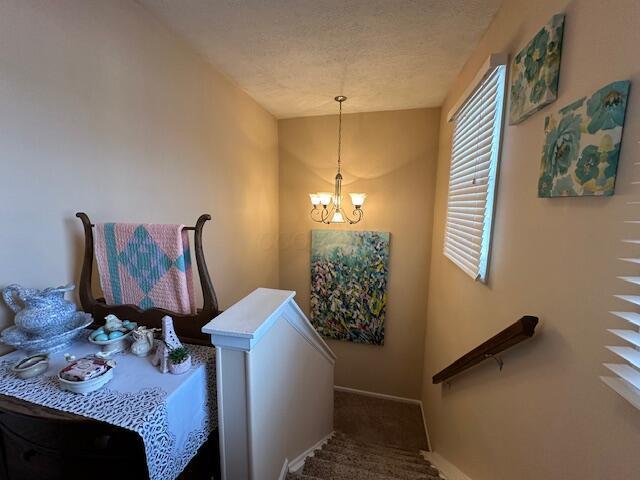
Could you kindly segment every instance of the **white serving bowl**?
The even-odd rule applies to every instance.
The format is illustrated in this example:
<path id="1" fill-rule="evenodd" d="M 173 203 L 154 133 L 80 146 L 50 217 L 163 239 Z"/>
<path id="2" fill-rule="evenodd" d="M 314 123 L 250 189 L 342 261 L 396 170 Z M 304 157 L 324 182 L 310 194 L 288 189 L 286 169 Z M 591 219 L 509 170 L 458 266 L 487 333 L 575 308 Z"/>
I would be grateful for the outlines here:
<path id="1" fill-rule="evenodd" d="M 128 341 L 127 341 L 130 336 L 132 331 L 129 331 L 122 336 L 109 340 L 103 341 L 99 341 L 95 340 L 90 337 L 87 339 L 93 344 L 101 346 L 101 350 L 104 354 L 108 355 L 121 352 L 126 350 L 129 346 Z"/>
<path id="2" fill-rule="evenodd" d="M 66 380 L 58 375 L 58 379 L 61 389 L 80 394 L 85 395 L 100 388 L 110 381 L 114 377 L 113 368 L 109 368 L 105 373 L 97 377 L 84 381 L 72 381 Z"/>

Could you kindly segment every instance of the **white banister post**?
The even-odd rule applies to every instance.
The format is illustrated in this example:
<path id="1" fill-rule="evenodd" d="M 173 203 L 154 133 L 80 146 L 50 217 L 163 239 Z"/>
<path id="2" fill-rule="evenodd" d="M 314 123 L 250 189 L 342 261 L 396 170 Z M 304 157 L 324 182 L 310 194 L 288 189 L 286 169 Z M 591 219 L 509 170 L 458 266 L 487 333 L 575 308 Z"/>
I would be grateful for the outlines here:
<path id="1" fill-rule="evenodd" d="M 310 324 L 293 299 L 296 292 L 259 288 L 201 328 L 203 332 L 209 334 L 216 351 L 217 390 L 221 472 L 223 480 L 272 480 L 287 462 L 331 432 L 332 428 L 334 354 Z M 306 409 L 290 413 L 281 411 L 281 406 L 293 397 L 302 405 L 316 404 L 314 412 Z M 288 367 L 302 360 L 310 365 L 310 372 L 302 372 Z M 313 373 L 313 381 L 307 376 Z"/>
<path id="2" fill-rule="evenodd" d="M 250 479 L 250 445 L 248 401 L 249 397 L 247 381 L 248 375 L 247 361 L 248 353 L 231 348 L 216 346 L 216 358 L 219 443 L 221 474 L 223 480 L 230 480 L 243 478 Z"/>

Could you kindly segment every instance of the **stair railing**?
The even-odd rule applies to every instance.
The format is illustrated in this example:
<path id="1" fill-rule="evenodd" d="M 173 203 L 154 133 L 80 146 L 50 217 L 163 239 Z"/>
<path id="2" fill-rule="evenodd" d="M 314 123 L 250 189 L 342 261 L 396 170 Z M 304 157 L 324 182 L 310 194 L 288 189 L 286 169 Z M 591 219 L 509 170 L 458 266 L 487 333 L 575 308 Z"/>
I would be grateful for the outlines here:
<path id="1" fill-rule="evenodd" d="M 433 385 L 447 381 L 453 377 L 487 359 L 492 357 L 498 364 L 501 371 L 503 363 L 498 354 L 507 349 L 533 336 L 538 322 L 538 318 L 533 316 L 523 316 L 522 318 L 470 351 L 436 374 L 432 378 Z"/>

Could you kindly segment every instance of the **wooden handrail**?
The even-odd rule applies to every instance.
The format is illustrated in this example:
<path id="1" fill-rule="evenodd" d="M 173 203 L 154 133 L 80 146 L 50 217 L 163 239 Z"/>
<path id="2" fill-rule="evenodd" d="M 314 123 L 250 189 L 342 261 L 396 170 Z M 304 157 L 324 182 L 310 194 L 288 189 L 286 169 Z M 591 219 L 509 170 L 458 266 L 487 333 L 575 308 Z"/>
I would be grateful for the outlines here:
<path id="1" fill-rule="evenodd" d="M 510 347 L 519 343 L 533 336 L 535 328 L 538 323 L 538 318 L 533 316 L 524 316 L 514 323 L 455 361 L 432 377 L 433 384 L 441 383 L 488 358 L 491 358 Z"/>

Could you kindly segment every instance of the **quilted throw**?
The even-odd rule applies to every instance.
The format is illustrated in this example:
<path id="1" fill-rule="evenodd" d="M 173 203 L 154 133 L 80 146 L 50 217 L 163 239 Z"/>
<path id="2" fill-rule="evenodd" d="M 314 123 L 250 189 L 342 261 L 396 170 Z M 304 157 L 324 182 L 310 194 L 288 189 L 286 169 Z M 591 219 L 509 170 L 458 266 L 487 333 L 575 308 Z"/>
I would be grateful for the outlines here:
<path id="1" fill-rule="evenodd" d="M 191 314 L 196 313 L 188 235 L 181 225 L 105 223 L 96 225 L 94 245 L 100 280 L 105 299 L 108 304 L 134 304 L 143 309 L 158 307 L 182 314 Z"/>

